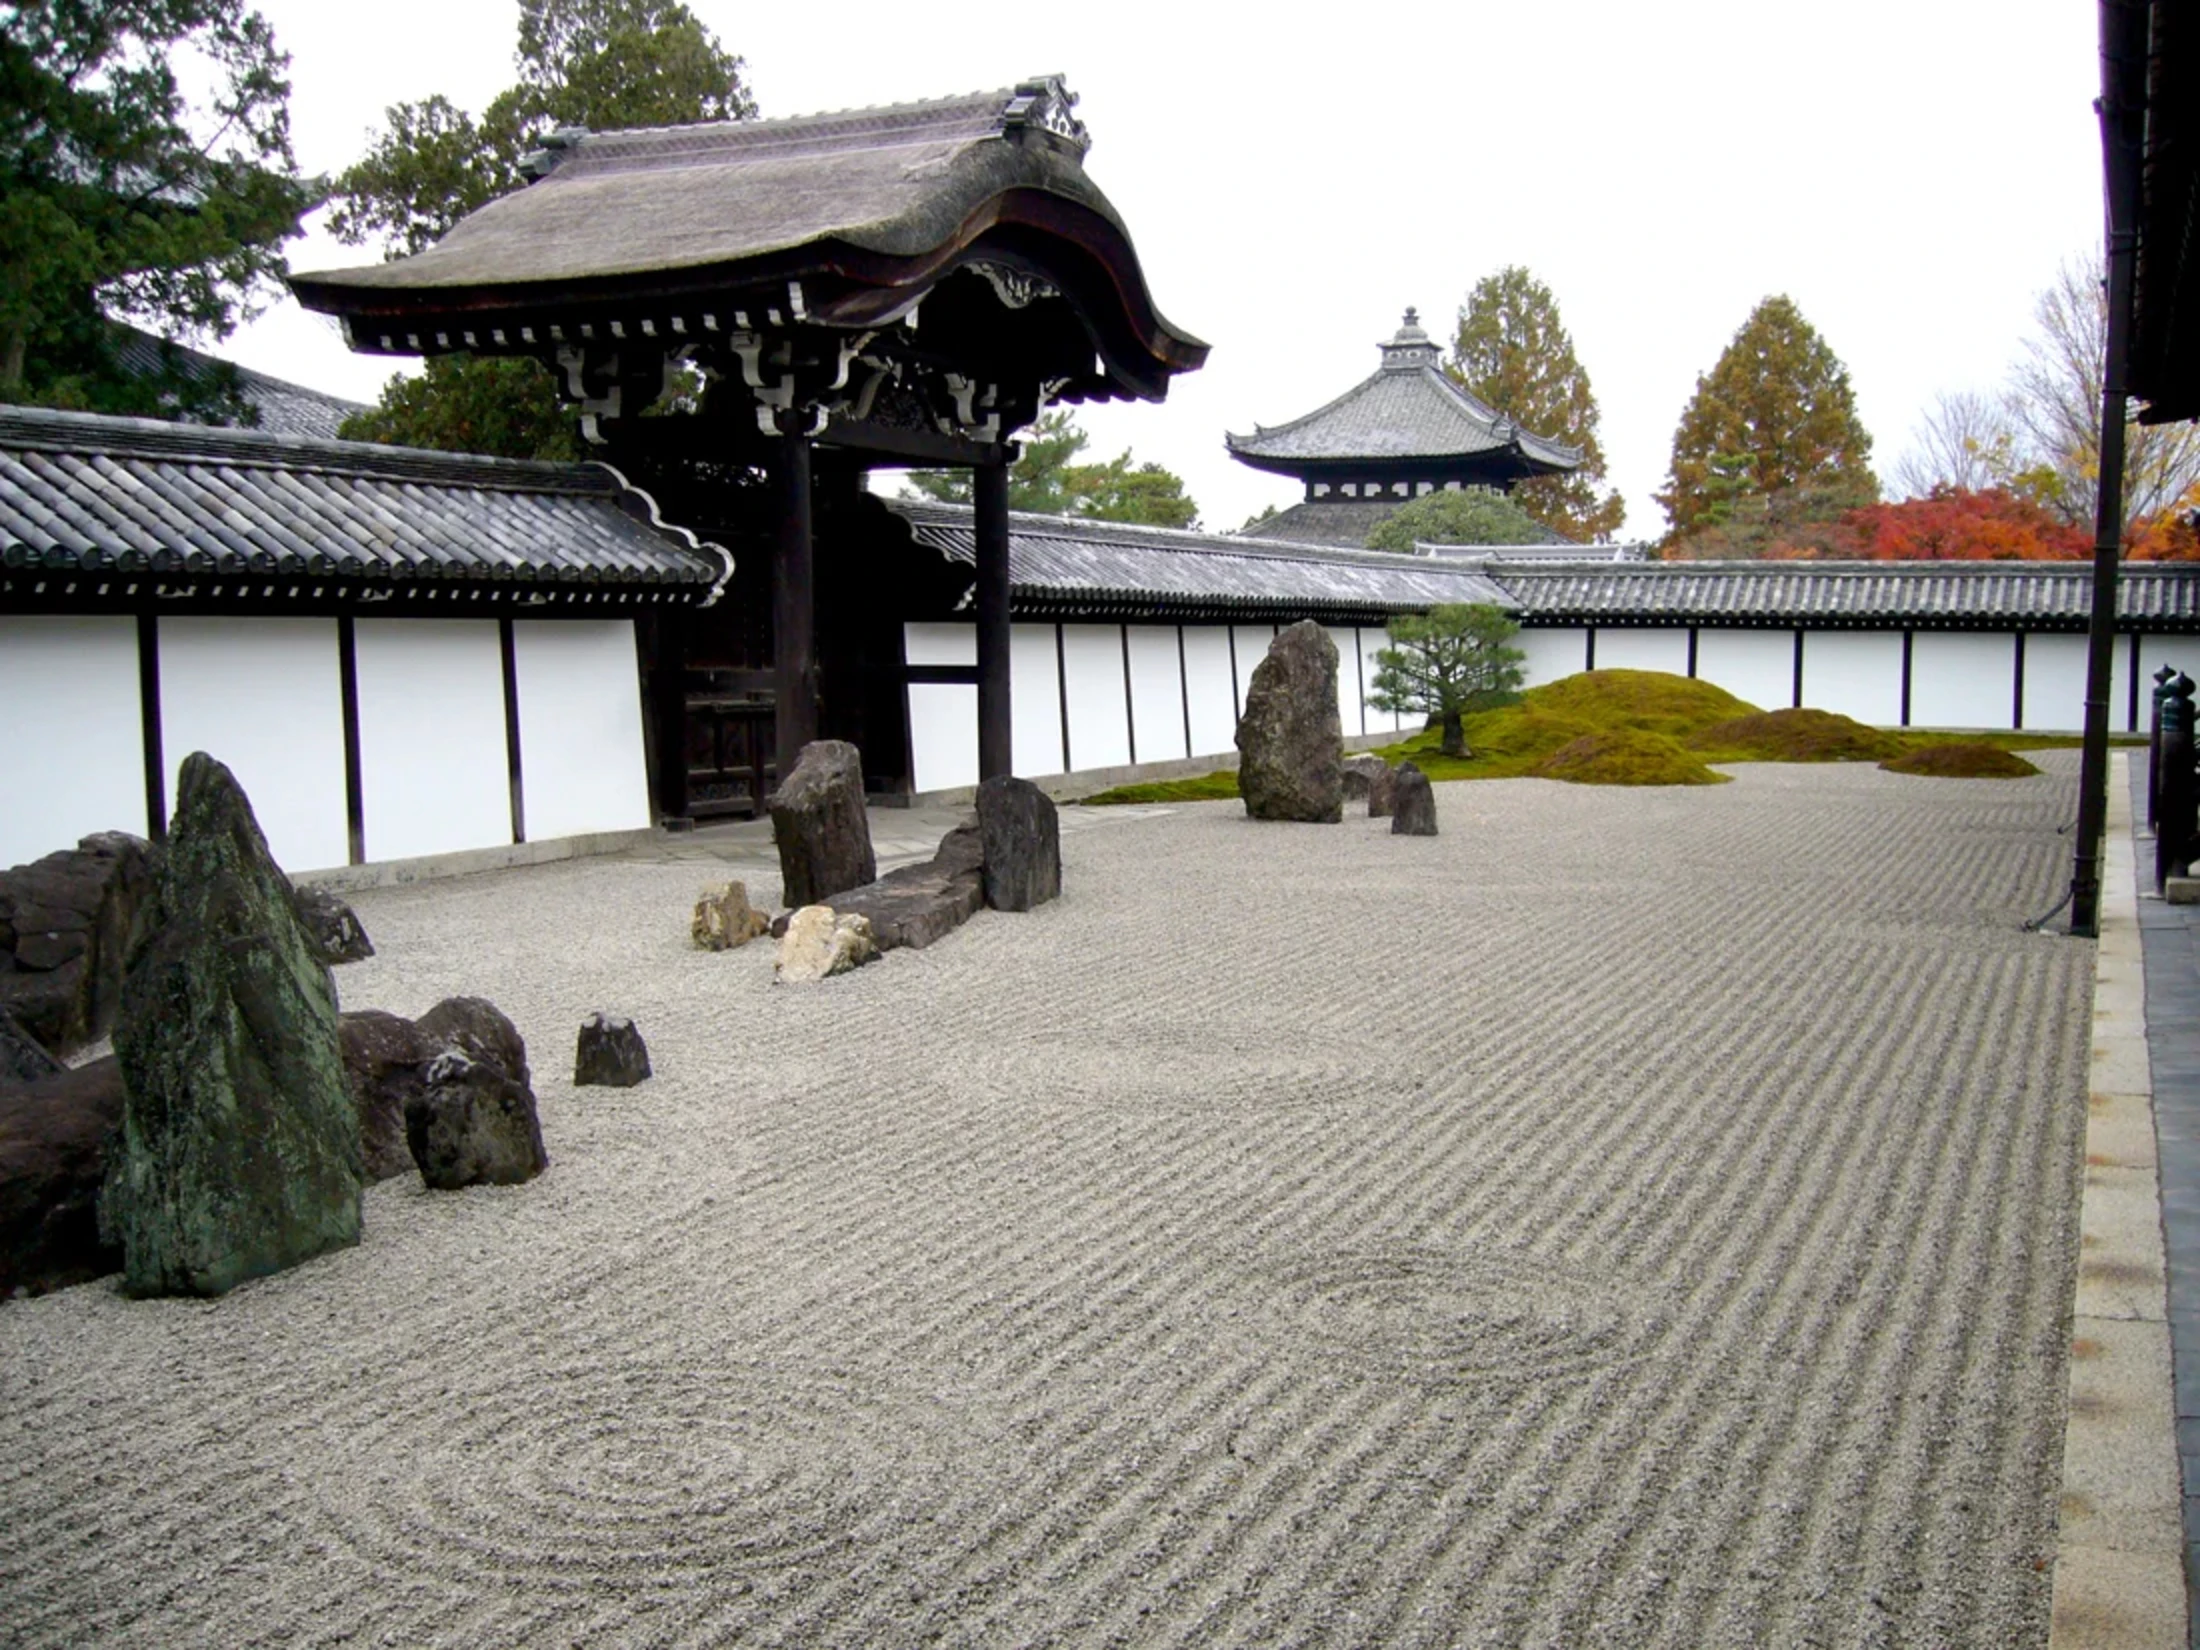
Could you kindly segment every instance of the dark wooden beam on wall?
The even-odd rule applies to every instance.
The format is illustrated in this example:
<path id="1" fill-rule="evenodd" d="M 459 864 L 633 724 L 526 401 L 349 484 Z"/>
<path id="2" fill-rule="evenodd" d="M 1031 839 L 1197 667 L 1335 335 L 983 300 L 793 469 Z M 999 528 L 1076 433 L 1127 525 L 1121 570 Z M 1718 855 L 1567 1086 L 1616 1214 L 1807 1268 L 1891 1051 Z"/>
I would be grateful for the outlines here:
<path id="1" fill-rule="evenodd" d="M 354 866 L 366 863 L 356 637 L 354 616 L 342 613 L 338 618 L 339 673 L 345 779 L 348 862 Z"/>
<path id="2" fill-rule="evenodd" d="M 975 599 L 978 676 L 978 753 L 980 780 L 1011 774 L 1013 757 L 1013 718 L 1011 692 L 1010 578 L 1007 463 L 997 460 L 974 468 Z"/>
<path id="3" fill-rule="evenodd" d="M 520 716 L 516 662 L 516 640 L 513 618 L 506 616 L 499 619 L 499 636 L 503 689 L 511 836 L 514 844 L 526 842 Z"/>
<path id="4" fill-rule="evenodd" d="M 780 781 L 792 773 L 802 747 L 817 738 L 819 701 L 815 624 L 815 566 L 810 439 L 800 431 L 780 437 L 773 455 L 771 478 L 776 503 L 777 537 L 773 567 L 773 599 L 776 693 L 775 740 Z"/>
<path id="5" fill-rule="evenodd" d="M 165 842 L 167 815 L 165 792 L 165 768 L 161 719 L 161 698 L 157 619 L 152 613 L 140 613 L 136 619 L 143 762 L 148 837 L 155 842 Z"/>

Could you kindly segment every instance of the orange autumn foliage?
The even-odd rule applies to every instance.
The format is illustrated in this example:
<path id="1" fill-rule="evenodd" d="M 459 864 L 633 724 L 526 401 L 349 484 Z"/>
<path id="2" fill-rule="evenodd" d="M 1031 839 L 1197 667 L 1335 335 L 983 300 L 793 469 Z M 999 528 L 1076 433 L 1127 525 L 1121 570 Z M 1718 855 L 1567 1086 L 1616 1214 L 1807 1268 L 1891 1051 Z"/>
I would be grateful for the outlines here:
<path id="1" fill-rule="evenodd" d="M 2200 561 L 2200 484 L 2190 489 L 2170 507 L 2151 518 L 2135 523 L 2126 550 L 2128 559 L 2156 561 Z"/>
<path id="2" fill-rule="evenodd" d="M 1871 505 L 1848 512 L 1843 521 L 1859 540 L 1856 554 L 1866 559 L 1902 561 L 1943 560 L 2081 560 L 2091 555 L 2090 535 L 2057 519 L 2038 504 L 2005 488 L 1967 490 L 1943 487 L 1922 498 Z"/>

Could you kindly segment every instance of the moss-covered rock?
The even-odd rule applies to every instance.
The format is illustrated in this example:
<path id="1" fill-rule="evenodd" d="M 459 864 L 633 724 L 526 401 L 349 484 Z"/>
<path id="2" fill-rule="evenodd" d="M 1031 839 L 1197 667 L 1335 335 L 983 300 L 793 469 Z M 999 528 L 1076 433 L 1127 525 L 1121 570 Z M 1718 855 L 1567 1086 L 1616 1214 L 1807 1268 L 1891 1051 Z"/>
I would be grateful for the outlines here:
<path id="1" fill-rule="evenodd" d="M 2009 779 L 2031 777 L 2042 770 L 2014 753 L 1984 743 L 1952 742 L 1926 746 L 1879 764 L 1885 771 L 1923 777 Z"/>
<path id="2" fill-rule="evenodd" d="M 115 1043 L 128 1097 L 102 1193 L 101 1223 L 123 1248 L 126 1289 L 135 1294 L 212 1295 L 359 1239 L 363 1175 L 359 1119 L 345 1081 L 331 975 L 299 919 L 289 883 L 272 859 L 243 792 L 223 764 L 196 752 L 182 765 L 175 816 L 128 953 Z"/>
<path id="3" fill-rule="evenodd" d="M 1904 747 L 1901 737 L 1835 713 L 1806 707 L 1758 713 L 1725 721 L 1694 734 L 1685 743 L 1710 761 L 1834 762 L 1839 761 L 1884 761 L 1900 755 Z"/>
<path id="4" fill-rule="evenodd" d="M 1729 777 L 1715 772 L 1668 736 L 1631 730 L 1622 730 L 1579 737 L 1530 769 L 1532 776 L 1583 784 L 1626 785 L 1700 785 L 1724 782 Z"/>

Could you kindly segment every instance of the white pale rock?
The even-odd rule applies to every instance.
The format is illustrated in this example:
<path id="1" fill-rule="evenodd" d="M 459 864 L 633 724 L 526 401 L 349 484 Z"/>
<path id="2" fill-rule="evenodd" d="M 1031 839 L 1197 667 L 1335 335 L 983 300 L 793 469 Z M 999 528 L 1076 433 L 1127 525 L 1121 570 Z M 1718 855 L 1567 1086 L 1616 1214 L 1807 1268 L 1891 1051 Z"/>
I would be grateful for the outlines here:
<path id="1" fill-rule="evenodd" d="M 808 905 L 794 912 L 781 939 L 775 965 L 775 983 L 807 983 L 844 973 L 873 960 L 879 955 L 870 919 L 860 915 L 838 915 L 827 905 Z"/>

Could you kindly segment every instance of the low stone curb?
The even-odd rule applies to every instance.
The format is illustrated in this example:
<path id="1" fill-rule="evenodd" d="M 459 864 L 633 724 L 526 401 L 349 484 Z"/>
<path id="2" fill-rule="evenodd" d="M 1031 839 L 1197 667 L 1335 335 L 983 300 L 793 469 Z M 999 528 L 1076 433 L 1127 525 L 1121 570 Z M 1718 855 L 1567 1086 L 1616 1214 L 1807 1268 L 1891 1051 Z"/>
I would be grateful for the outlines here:
<path id="1" fill-rule="evenodd" d="M 2096 976 L 2085 1173 L 2049 1650 L 2182 1650 L 2187 1641 L 2183 1543 L 2165 1254 L 2162 1227 L 2127 757 L 2113 756 Z"/>

